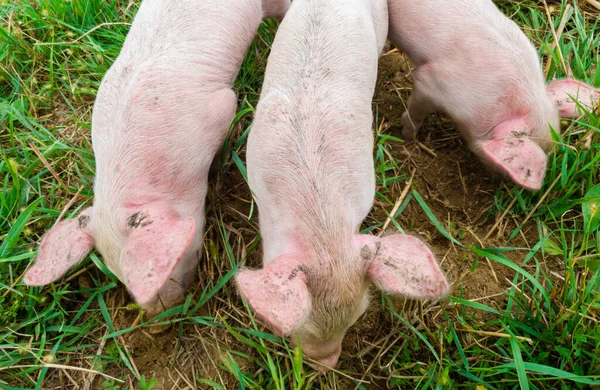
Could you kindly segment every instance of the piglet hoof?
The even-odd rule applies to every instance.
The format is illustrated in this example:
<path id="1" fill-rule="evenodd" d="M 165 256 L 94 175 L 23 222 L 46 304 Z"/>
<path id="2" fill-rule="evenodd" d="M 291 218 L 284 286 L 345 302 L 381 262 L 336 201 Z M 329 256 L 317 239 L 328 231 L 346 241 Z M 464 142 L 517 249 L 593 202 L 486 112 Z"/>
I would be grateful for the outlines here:
<path id="1" fill-rule="evenodd" d="M 411 123 L 410 119 L 406 113 L 402 116 L 401 123 L 402 132 L 401 130 L 402 137 L 406 143 L 410 143 L 414 141 L 416 137 L 417 128 Z"/>
<path id="2" fill-rule="evenodd" d="M 167 323 L 167 324 L 156 325 L 152 325 L 146 328 L 145 328 L 148 333 L 153 334 L 158 334 L 162 333 L 166 331 L 171 327 L 171 323 Z M 142 314 L 145 320 L 148 321 L 150 320 L 160 313 L 160 312 L 153 311 L 155 312 L 144 310 L 143 314 Z M 157 321 L 157 323 L 163 322 L 165 320 L 164 319 L 160 321 Z M 135 322 L 139 321 L 139 319 Z"/>
<path id="3" fill-rule="evenodd" d="M 144 328 L 148 333 L 153 334 L 159 334 L 164 332 L 168 330 L 171 326 L 171 322 L 164 324 L 160 324 L 168 321 L 168 317 L 158 320 L 152 322 L 156 323 Z M 164 311 L 158 306 L 151 306 L 146 308 L 141 312 L 145 322 L 153 321 L 151 320 Z"/>
<path id="4" fill-rule="evenodd" d="M 412 128 L 407 127 L 403 127 L 402 132 L 402 137 L 406 143 L 410 143 L 414 142 L 416 137 L 416 133 L 414 129 Z"/>

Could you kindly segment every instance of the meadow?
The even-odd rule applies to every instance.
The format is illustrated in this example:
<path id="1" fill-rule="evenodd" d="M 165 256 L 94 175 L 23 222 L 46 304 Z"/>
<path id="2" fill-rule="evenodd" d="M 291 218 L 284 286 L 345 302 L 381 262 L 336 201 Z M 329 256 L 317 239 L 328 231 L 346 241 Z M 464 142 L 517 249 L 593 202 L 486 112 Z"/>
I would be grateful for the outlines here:
<path id="1" fill-rule="evenodd" d="M 600 385 L 600 232 L 600 116 L 593 110 L 576 119 L 562 121 L 562 132 L 554 134 L 555 144 L 542 190 L 533 193 L 492 177 L 465 146 L 452 121 L 440 114 L 429 117 L 414 144 L 405 144 L 399 137 L 399 120 L 410 94 L 410 65 L 403 54 L 389 46 L 381 57 L 378 84 L 373 103 L 377 193 L 373 210 L 362 226 L 363 232 L 386 234 L 400 231 L 418 234 L 428 242 L 454 286 L 450 296 L 440 301 L 409 301 L 375 292 L 370 310 L 348 331 L 338 369 L 322 374 L 315 365 L 257 321 L 235 291 L 231 277 L 242 264 L 257 268 L 262 260 L 257 211 L 246 183 L 245 145 L 259 95 L 268 54 L 277 28 L 275 21 L 263 22 L 234 84 L 240 107 L 211 173 L 204 248 L 200 265 L 200 279 L 183 304 L 165 312 L 151 322 L 139 321 L 140 310 L 95 252 L 61 280 L 43 288 L 30 288 L 21 283 L 24 272 L 34 259 L 42 235 L 58 220 L 70 218 L 93 201 L 94 159 L 90 135 L 92 106 L 99 83 L 121 48 L 140 1 L 108 0 L 0 0 L 0 315 L 0 389 L 262 389 L 546 389 L 595 388 Z M 600 88 L 600 3 L 596 1 L 522 1 L 499 1 L 499 7 L 519 25 L 536 46 L 547 79 L 574 77 Z M 150 327 L 169 324 L 168 330 L 155 335 Z"/>

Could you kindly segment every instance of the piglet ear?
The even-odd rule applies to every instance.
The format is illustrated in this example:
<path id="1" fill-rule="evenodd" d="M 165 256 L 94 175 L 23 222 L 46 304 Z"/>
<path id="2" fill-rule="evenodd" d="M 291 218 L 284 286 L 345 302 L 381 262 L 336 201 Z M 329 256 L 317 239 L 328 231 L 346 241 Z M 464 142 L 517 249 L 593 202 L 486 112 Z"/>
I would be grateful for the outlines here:
<path id="1" fill-rule="evenodd" d="M 24 282 L 30 286 L 40 286 L 48 284 L 59 279 L 71 268 L 83 260 L 92 249 L 94 245 L 90 227 L 92 209 L 88 208 L 81 213 L 78 218 L 65 221 L 59 223 L 49 230 L 44 237 L 40 246 L 36 263 L 28 270 L 24 277 Z"/>
<path id="2" fill-rule="evenodd" d="M 289 334 L 303 323 L 309 313 L 311 305 L 311 300 L 306 284 L 306 277 L 301 261 L 298 257 L 290 255 L 283 255 L 273 260 L 267 267 L 260 270 L 241 270 L 236 277 L 236 283 L 240 292 L 257 315 L 276 333 L 281 336 Z"/>
<path id="3" fill-rule="evenodd" d="M 129 213 L 127 220 L 128 238 L 121 260 L 121 266 L 125 283 L 138 303 L 145 304 L 153 300 L 161 288 L 169 279 L 175 267 L 183 256 L 194 237 L 196 229 L 196 223 L 193 217 L 180 218 L 175 211 L 166 206 L 150 205 Z"/>
<path id="4" fill-rule="evenodd" d="M 576 117 L 580 114 L 576 102 L 581 106 L 587 110 L 591 110 L 598 106 L 600 99 L 600 90 L 594 88 L 586 84 L 576 80 L 568 79 L 563 80 L 556 80 L 550 83 L 547 87 L 547 96 L 557 105 L 561 117 Z"/>
<path id="5" fill-rule="evenodd" d="M 367 273 L 373 283 L 383 291 L 415 298 L 442 297 L 448 293 L 449 285 L 442 271 L 436 262 L 433 254 L 423 242 L 413 236 L 397 234 L 381 238 L 369 235 L 362 235 L 356 236 L 355 241 L 360 248 L 362 259 L 367 261 Z"/>
<path id="6" fill-rule="evenodd" d="M 517 184 L 529 190 L 537 190 L 541 188 L 545 174 L 547 162 L 547 156 L 543 149 L 528 137 L 527 133 L 523 131 L 497 131 L 494 128 L 494 138 L 481 144 L 481 148 L 483 152 L 491 162 L 499 168 L 506 174 Z M 510 127 L 510 124 L 502 124 L 498 127 Z"/>

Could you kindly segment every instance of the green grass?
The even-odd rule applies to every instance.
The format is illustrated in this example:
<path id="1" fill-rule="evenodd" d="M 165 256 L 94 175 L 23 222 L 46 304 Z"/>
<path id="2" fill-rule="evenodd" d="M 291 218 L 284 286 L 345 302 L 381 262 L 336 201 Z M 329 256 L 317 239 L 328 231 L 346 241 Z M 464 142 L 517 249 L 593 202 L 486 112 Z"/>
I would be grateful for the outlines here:
<path id="1" fill-rule="evenodd" d="M 438 201 L 424 191 L 419 174 L 389 223 L 389 229 L 410 231 L 415 225 L 434 246 L 452 253 L 458 266 L 471 272 L 494 269 L 500 272 L 502 290 L 496 298 L 475 299 L 459 281 L 454 296 L 440 303 L 407 302 L 376 294 L 369 329 L 359 323 L 349 334 L 357 339 L 355 350 L 346 348 L 339 371 L 321 375 L 303 362 L 301 355 L 255 322 L 231 286 L 230 279 L 242 260 L 259 258 L 256 214 L 247 191 L 243 189 L 245 142 L 260 89 L 267 56 L 276 28 L 273 22 L 263 24 L 234 86 L 239 93 L 239 113 L 220 155 L 221 169 L 209 196 L 206 246 L 198 290 L 183 304 L 156 319 L 175 322 L 170 335 L 175 346 L 162 364 L 176 378 L 184 378 L 202 388 L 293 389 L 324 388 L 445 388 L 534 389 L 583 388 L 600 384 L 599 234 L 594 205 L 600 204 L 599 191 L 591 190 L 600 183 L 600 118 L 596 112 L 564 123 L 542 192 L 530 193 L 505 183 L 489 195 L 490 210 L 486 213 L 487 223 L 483 227 L 461 223 L 457 213 L 440 213 Z M 92 0 L 48 0 L 41 2 L 0 0 L 0 183 L 0 388 L 75 388 L 93 376 L 95 385 L 110 389 L 149 388 L 169 376 L 154 377 L 153 365 L 142 364 L 138 344 L 127 337 L 141 333 L 147 324 L 131 325 L 138 308 L 122 299 L 124 291 L 95 254 L 61 281 L 44 288 L 26 288 L 19 279 L 35 255 L 36 244 L 65 208 L 64 218 L 71 217 L 93 200 L 94 161 L 90 143 L 91 105 L 102 76 L 117 56 L 139 2 Z M 568 69 L 577 78 L 600 87 L 598 11 L 590 6 L 572 11 L 556 46 L 543 5 L 532 1 L 502 3 L 502 9 L 520 24 L 538 48 L 549 78 L 563 77 Z M 362 228 L 378 233 L 411 175 L 398 139 L 386 131 L 375 134 L 378 190 L 374 212 Z M 551 5 L 552 26 L 558 29 L 567 2 Z M 486 238 L 493 222 L 505 212 L 504 222 Z M 219 183 L 239 182 L 240 195 Z M 160 346 L 143 353 L 161 355 Z M 377 114 L 377 128 L 386 119 Z M 418 225 L 418 216 L 424 216 L 426 223 Z"/>

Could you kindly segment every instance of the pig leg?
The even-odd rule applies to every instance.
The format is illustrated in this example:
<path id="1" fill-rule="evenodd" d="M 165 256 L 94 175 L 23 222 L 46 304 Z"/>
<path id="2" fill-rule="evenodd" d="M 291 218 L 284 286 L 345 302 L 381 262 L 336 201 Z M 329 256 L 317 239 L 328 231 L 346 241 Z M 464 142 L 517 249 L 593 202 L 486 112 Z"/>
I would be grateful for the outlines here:
<path id="1" fill-rule="evenodd" d="M 408 101 L 408 107 L 401 119 L 402 133 L 403 138 L 407 141 L 413 141 L 419 128 L 420 128 L 425 118 L 430 114 L 436 111 L 436 108 L 429 98 L 421 92 L 421 88 L 416 85 Z"/>

